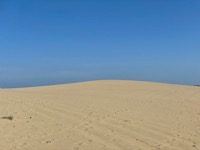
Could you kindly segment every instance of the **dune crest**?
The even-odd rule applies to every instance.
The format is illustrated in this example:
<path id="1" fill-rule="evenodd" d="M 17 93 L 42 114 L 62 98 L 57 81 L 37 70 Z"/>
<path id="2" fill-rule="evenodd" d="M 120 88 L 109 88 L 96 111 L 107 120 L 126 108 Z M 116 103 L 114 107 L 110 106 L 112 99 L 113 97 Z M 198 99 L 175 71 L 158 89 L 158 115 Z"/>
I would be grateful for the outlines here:
<path id="1" fill-rule="evenodd" d="M 109 80 L 105 81 L 101 81 L 95 81 L 62 85 L 13 89 L 0 89 L 0 139 L 1 137 L 0 146 L 2 150 L 95 150 L 200 150 L 200 87 L 187 86 L 135 81 L 125 81 Z"/>

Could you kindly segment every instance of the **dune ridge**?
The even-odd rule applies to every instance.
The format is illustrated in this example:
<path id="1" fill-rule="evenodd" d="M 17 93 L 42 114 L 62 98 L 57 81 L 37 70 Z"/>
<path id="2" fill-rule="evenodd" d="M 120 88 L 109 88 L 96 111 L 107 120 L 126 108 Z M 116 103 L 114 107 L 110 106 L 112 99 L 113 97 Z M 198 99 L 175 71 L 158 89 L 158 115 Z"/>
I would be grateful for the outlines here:
<path id="1" fill-rule="evenodd" d="M 1 149 L 6 150 L 76 150 L 200 150 L 200 87 L 166 84 L 149 82 L 110 80 L 103 80 L 101 81 L 94 81 L 62 85 L 27 88 L 5 89 L 0 90 L 0 144 Z M 12 116 L 12 120 L 2 118 Z"/>

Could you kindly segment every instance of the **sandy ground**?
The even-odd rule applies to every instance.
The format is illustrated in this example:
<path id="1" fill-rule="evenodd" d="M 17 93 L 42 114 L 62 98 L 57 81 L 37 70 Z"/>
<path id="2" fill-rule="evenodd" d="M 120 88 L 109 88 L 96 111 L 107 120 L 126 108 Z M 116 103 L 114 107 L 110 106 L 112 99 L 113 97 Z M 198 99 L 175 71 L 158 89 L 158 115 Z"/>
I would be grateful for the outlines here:
<path id="1" fill-rule="evenodd" d="M 200 87 L 141 82 L 129 81 L 95 81 L 91 82 L 87 82 L 63 85 L 30 88 L 10 89 L 0 89 L 0 149 L 3 150 L 92 150 L 200 150 Z M 13 121 L 1 117 L 13 116 Z"/>

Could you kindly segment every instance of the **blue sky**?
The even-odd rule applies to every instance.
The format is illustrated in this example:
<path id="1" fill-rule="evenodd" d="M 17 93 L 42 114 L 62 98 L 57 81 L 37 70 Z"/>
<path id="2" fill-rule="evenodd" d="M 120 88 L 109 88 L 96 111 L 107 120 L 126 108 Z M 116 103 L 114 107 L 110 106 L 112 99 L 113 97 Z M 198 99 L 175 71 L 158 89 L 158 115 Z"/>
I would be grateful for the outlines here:
<path id="1" fill-rule="evenodd" d="M 32 86 L 54 84 L 75 82 L 100 79 L 114 79 L 139 80 L 191 85 L 200 83 L 200 1 L 196 0 L 167 0 L 163 1 L 157 0 L 127 0 L 123 1 L 119 0 L 48 0 L 2 0 L 0 3 L 0 87 L 11 87 Z"/>

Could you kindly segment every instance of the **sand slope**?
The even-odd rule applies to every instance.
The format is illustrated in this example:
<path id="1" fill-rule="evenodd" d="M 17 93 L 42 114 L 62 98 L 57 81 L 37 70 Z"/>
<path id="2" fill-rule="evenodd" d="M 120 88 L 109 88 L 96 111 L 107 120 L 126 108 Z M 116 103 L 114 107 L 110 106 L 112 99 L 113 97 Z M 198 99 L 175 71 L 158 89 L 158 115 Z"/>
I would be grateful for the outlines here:
<path id="1" fill-rule="evenodd" d="M 14 89 L 0 89 L 0 117 L 12 115 L 14 120 L 0 119 L 0 149 L 3 150 L 94 150 L 200 150 L 200 88 L 198 87 L 153 83 L 129 81 L 95 81 L 91 82 L 87 82 L 63 85 L 41 87 Z"/>

